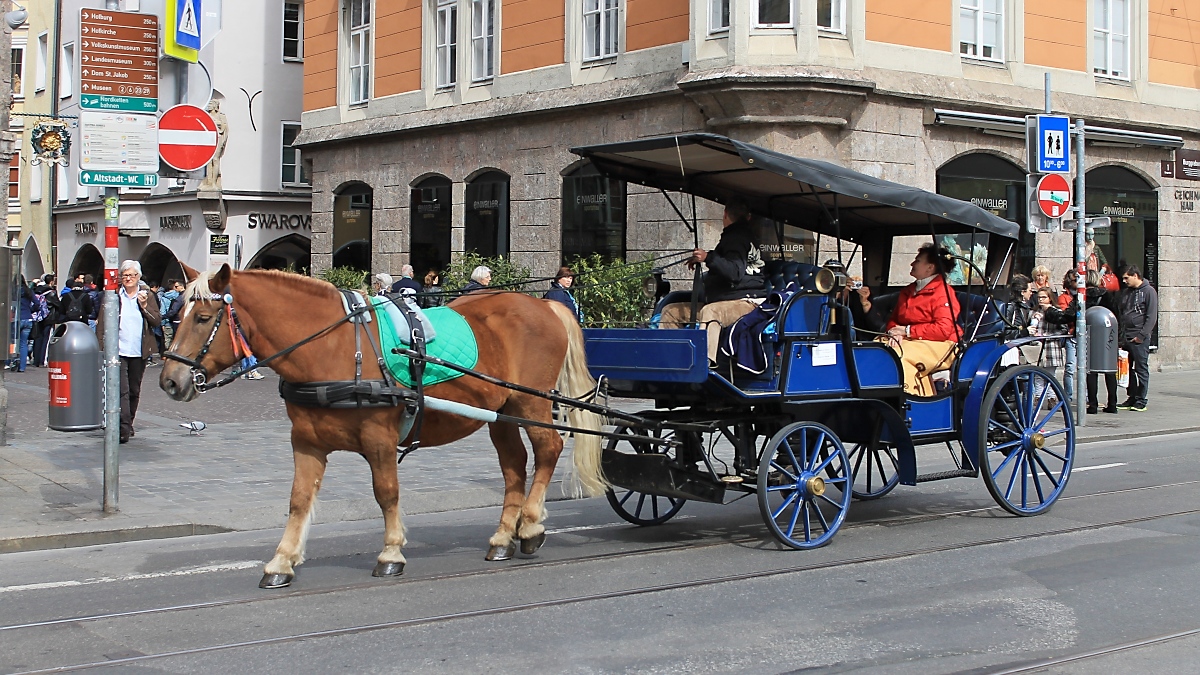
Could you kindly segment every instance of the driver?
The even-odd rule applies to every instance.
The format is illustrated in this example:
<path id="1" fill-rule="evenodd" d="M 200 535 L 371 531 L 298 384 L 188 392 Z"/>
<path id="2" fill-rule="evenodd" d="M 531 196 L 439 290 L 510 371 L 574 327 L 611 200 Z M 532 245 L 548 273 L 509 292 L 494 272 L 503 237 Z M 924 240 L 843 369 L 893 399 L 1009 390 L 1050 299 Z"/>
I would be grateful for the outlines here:
<path id="1" fill-rule="evenodd" d="M 886 333 L 882 339 L 898 353 L 903 367 L 905 392 L 921 396 L 933 396 L 936 392 L 929 375 L 935 372 L 948 369 L 953 362 L 960 331 L 956 322 L 960 309 L 956 295 L 946 282 L 945 275 L 953 269 L 955 264 L 947 249 L 931 243 L 920 247 L 911 265 L 911 276 L 916 280 L 902 290 L 885 328 Z"/>
<path id="2" fill-rule="evenodd" d="M 702 279 L 706 302 L 697 313 L 696 320 L 706 328 L 709 365 L 715 365 L 721 328 L 732 324 L 762 302 L 761 295 L 766 286 L 763 263 L 750 222 L 750 211 L 744 203 L 732 200 L 725 208 L 723 219 L 723 230 L 717 246 L 711 251 L 696 248 L 687 263 L 690 270 L 703 263 L 709 269 Z M 689 324 L 691 302 L 679 302 L 666 305 L 661 313 L 660 326 L 664 328 L 683 328 Z"/>

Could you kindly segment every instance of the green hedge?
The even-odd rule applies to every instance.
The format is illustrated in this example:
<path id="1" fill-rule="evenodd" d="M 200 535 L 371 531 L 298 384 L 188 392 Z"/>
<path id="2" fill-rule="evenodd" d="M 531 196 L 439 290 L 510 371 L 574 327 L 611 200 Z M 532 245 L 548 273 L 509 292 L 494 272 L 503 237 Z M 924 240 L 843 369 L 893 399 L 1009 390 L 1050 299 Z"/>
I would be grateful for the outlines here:
<path id="1" fill-rule="evenodd" d="M 648 320 L 653 307 L 653 286 L 647 293 L 647 283 L 653 266 L 650 260 L 627 263 L 623 261 L 610 261 L 597 254 L 575 258 L 568 265 L 577 275 L 571 290 L 584 315 L 586 326 L 591 327 L 625 327 L 643 324 Z"/>
<path id="2" fill-rule="evenodd" d="M 348 266 L 330 268 L 320 273 L 319 277 L 340 289 L 361 291 L 365 291 L 368 286 L 366 280 L 367 272 Z"/>

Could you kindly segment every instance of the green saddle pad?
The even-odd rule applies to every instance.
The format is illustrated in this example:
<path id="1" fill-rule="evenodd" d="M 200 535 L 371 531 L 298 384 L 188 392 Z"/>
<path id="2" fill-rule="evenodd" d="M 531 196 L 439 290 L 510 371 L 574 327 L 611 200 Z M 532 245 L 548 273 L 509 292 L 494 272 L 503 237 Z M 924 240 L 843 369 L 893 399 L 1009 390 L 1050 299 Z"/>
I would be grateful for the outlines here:
<path id="1" fill-rule="evenodd" d="M 474 368 L 478 361 L 478 346 L 471 327 L 459 313 L 447 307 L 438 307 L 424 310 L 426 316 L 433 325 L 436 338 L 426 345 L 426 354 L 468 368 Z M 395 327 L 385 311 L 378 310 L 375 314 L 385 361 L 393 377 L 406 386 L 412 387 L 414 383 L 409 372 L 409 358 L 391 352 L 393 348 L 406 347 L 400 340 Z M 423 384 L 429 386 L 461 377 L 462 373 L 443 366 L 427 364 L 424 371 Z M 371 299 L 374 305 L 391 301 L 377 296 Z"/>

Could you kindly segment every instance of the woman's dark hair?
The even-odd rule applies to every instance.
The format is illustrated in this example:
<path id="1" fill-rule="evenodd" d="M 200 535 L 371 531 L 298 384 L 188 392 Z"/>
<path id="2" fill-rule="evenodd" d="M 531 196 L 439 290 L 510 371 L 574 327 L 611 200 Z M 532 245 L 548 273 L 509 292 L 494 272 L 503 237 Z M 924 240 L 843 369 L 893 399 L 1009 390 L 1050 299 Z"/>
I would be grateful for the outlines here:
<path id="1" fill-rule="evenodd" d="M 931 243 L 920 246 L 918 250 L 918 256 L 922 257 L 928 262 L 934 265 L 938 275 L 945 275 L 954 269 L 956 262 L 951 256 L 949 250 L 944 247 Z"/>
<path id="2" fill-rule="evenodd" d="M 568 277 L 573 278 L 577 275 L 567 266 L 562 266 L 558 271 L 556 275 L 554 280 L 557 281 Z"/>

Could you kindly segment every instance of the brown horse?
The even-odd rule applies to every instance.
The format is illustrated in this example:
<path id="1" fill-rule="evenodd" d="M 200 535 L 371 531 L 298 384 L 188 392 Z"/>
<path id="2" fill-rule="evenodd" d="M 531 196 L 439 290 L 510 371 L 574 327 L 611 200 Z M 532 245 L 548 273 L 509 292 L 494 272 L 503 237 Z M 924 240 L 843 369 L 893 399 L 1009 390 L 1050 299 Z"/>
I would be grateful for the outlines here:
<path id="1" fill-rule="evenodd" d="M 330 283 L 294 274 L 256 270 L 232 272 L 227 264 L 216 271 L 201 274 L 185 267 L 189 282 L 186 302 L 169 352 L 194 360 L 208 341 L 212 343 L 199 361 L 209 382 L 239 360 L 225 303 L 230 298 L 251 351 L 261 359 L 286 349 L 345 316 L 340 294 Z M 289 403 L 285 406 L 292 425 L 291 437 L 295 467 L 287 525 L 274 557 L 265 565 L 261 588 L 290 585 L 295 567 L 303 562 L 308 526 L 330 452 L 344 450 L 360 453 L 371 466 L 374 494 L 384 516 L 385 543 L 373 575 L 394 576 L 403 572 L 405 539 L 399 504 L 397 454 L 404 407 L 334 409 L 305 407 Z M 595 386 L 586 366 L 582 333 L 572 313 L 559 303 L 515 293 L 489 293 L 462 297 L 451 304 L 473 330 L 478 346 L 477 370 L 500 379 L 544 391 L 555 388 L 568 396 L 583 396 Z M 526 427 L 534 451 L 533 485 L 526 495 L 527 452 L 516 423 L 492 422 L 489 429 L 504 477 L 505 493 L 499 526 L 489 542 L 488 560 L 510 558 L 519 539 L 523 553 L 532 553 L 544 541 L 545 495 L 564 442 L 554 429 Z M 355 375 L 355 327 L 343 322 L 323 335 L 268 364 L 288 383 L 353 380 Z M 551 401 L 463 376 L 425 389 L 428 395 L 539 422 L 552 422 Z M 600 444 L 597 436 L 576 434 L 573 452 L 575 486 L 585 494 L 597 494 L 606 488 L 599 466 Z M 440 446 L 459 440 L 479 429 L 484 422 L 427 410 L 420 439 L 423 447 Z M 173 400 L 188 401 L 199 395 L 190 365 L 167 359 L 159 384 Z M 383 376 L 363 335 L 363 379 L 379 379 Z M 571 425 L 599 430 L 600 416 L 570 408 Z M 218 316 L 225 320 L 212 338 Z M 364 330 L 380 325 L 374 320 Z"/>

